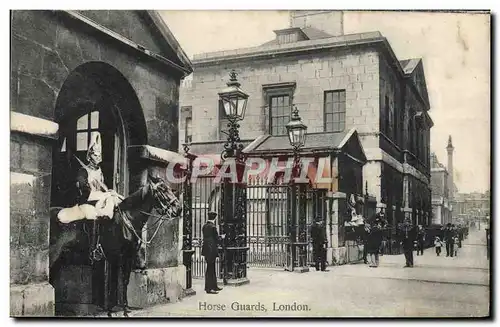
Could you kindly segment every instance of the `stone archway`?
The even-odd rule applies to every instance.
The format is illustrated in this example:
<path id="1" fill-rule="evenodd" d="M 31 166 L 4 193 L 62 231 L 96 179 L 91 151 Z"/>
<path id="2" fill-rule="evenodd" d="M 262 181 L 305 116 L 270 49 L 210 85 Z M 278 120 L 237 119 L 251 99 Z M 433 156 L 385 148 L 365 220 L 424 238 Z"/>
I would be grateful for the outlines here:
<path id="1" fill-rule="evenodd" d="M 89 62 L 76 67 L 66 79 L 59 93 L 56 104 L 54 117 L 59 126 L 59 139 L 53 150 L 52 186 L 51 193 L 51 206 L 73 206 L 76 196 L 74 182 L 76 173 L 81 166 L 78 159 L 84 161 L 91 134 L 97 131 L 101 133 L 103 149 L 103 161 L 101 165 L 106 185 L 124 195 L 134 191 L 139 183 L 133 162 L 128 161 L 127 150 L 129 146 L 147 144 L 147 130 L 142 108 L 135 91 L 126 78 L 114 66 L 101 62 Z M 97 305 L 102 305 L 104 300 L 103 289 L 103 265 L 91 265 L 87 254 L 91 237 L 78 239 L 74 247 L 63 253 L 58 265 L 49 273 L 55 289 L 56 305 L 56 314 L 83 314 L 93 311 Z M 92 224 L 80 222 L 79 228 L 86 229 L 87 232 L 92 230 Z M 50 235 L 52 240 L 58 235 Z"/>

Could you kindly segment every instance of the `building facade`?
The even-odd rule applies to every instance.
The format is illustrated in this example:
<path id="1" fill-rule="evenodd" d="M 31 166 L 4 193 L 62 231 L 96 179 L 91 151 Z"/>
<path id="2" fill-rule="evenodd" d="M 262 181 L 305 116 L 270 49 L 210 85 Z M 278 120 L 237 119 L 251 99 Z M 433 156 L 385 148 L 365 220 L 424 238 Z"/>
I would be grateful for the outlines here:
<path id="1" fill-rule="evenodd" d="M 450 135 L 447 148 L 448 150 L 448 166 L 447 168 L 439 162 L 435 153 L 431 153 L 431 180 L 432 202 L 432 224 L 441 225 L 445 225 L 452 222 L 453 214 L 453 193 L 454 188 L 453 179 L 449 176 L 453 174 L 453 150 L 452 141 Z"/>
<path id="2" fill-rule="evenodd" d="M 158 13 L 151 11 L 11 11 L 11 66 L 10 101 L 11 119 L 10 156 L 11 188 L 10 249 L 10 299 L 12 316 L 40 316 L 58 314 L 73 310 L 72 314 L 88 314 L 97 294 L 93 284 L 93 266 L 87 262 L 88 255 L 79 256 L 71 251 L 59 271 L 49 271 L 49 238 L 58 237 L 50 232 L 50 207 L 73 205 L 75 200 L 70 194 L 78 164 L 73 158 L 86 153 L 91 132 L 98 131 L 102 134 L 103 156 L 102 168 L 107 186 L 126 196 L 146 184 L 147 172 L 162 174 L 168 161 L 184 158 L 175 153 L 178 143 L 178 112 L 179 86 L 181 78 L 192 72 L 191 63 Z M 161 302 L 174 301 L 182 295 L 185 284 L 185 269 L 180 251 L 182 228 L 177 220 L 163 226 L 158 236 L 146 250 L 147 269 L 145 273 L 132 273 L 129 289 L 130 305 L 143 306 Z"/>
<path id="3" fill-rule="evenodd" d="M 377 201 L 378 210 L 384 210 L 392 227 L 407 218 L 418 224 L 428 225 L 431 221 L 430 164 L 430 129 L 433 123 L 428 114 L 430 107 L 426 86 L 422 59 L 398 60 L 386 38 L 378 32 L 344 35 L 342 31 L 343 15 L 338 12 L 292 12 L 289 28 L 275 31 L 277 38 L 257 47 L 200 54 L 193 57 L 194 75 L 181 89 L 180 142 L 191 141 L 202 153 L 215 153 L 202 143 L 224 143 L 226 122 L 217 94 L 226 84 L 228 71 L 235 69 L 242 87 L 250 96 L 245 118 L 241 123 L 240 134 L 242 138 L 250 141 L 266 135 L 277 137 L 283 135 L 294 104 L 298 109 L 310 135 L 336 134 L 355 129 L 360 139 L 367 161 L 363 168 L 363 185 Z M 332 194 L 340 194 L 338 190 L 331 190 Z"/>
<path id="4" fill-rule="evenodd" d="M 472 226 L 476 228 L 485 228 L 490 225 L 491 213 L 491 196 L 489 190 L 483 193 L 478 192 L 468 193 L 457 193 L 454 199 L 453 222 L 454 224 L 458 224 Z"/>

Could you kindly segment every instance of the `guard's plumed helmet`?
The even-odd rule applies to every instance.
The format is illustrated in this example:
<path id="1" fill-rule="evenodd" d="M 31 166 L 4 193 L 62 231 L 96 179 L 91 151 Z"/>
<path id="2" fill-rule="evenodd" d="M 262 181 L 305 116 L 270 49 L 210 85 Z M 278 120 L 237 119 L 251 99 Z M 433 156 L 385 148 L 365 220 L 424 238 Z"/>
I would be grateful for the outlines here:
<path id="1" fill-rule="evenodd" d="M 97 165 L 102 162 L 102 151 L 101 140 L 101 136 L 99 132 L 94 132 L 91 137 L 91 141 L 87 154 L 87 161 L 93 165 Z"/>

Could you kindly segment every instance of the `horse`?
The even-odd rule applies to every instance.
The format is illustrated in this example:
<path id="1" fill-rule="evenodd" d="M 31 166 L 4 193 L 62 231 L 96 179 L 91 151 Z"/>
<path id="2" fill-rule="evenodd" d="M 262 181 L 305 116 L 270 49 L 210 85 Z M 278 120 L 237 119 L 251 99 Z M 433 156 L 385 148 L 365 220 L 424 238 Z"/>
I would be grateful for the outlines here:
<path id="1" fill-rule="evenodd" d="M 159 178 L 149 176 L 148 183 L 123 200 L 115 209 L 112 219 L 104 219 L 98 218 L 97 223 L 99 231 L 99 240 L 96 245 L 109 266 L 110 283 L 106 283 L 105 292 L 109 295 L 112 290 L 111 282 L 117 281 L 119 270 L 121 274 L 123 288 L 121 296 L 123 307 L 123 316 L 128 317 L 129 310 L 127 295 L 127 290 L 134 261 L 140 243 L 145 242 L 139 235 L 151 215 L 159 220 L 153 225 L 161 224 L 163 220 L 179 218 L 182 210 L 182 204 L 168 185 Z M 75 244 L 82 233 L 75 223 L 65 224 L 58 222 L 57 215 L 62 208 L 51 208 L 50 212 L 51 222 L 51 239 L 49 259 L 51 272 L 52 272 L 63 250 Z M 112 309 L 118 302 L 118 297 L 115 301 L 107 300 L 103 309 L 107 310 L 108 317 L 112 317 Z M 152 214 L 155 209 L 158 215 Z"/>

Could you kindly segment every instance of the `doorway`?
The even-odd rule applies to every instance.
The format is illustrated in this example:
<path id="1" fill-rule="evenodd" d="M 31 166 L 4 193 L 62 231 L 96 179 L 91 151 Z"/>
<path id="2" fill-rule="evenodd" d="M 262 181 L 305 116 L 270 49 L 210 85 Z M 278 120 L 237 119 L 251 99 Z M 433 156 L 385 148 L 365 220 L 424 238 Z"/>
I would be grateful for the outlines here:
<path id="1" fill-rule="evenodd" d="M 80 161 L 86 164 L 87 151 L 94 133 L 100 133 L 102 145 L 102 161 L 101 166 L 106 186 L 125 196 L 136 189 L 129 190 L 130 170 L 126 150 L 129 145 L 147 144 L 145 121 L 142 110 L 134 90 L 123 75 L 110 65 L 100 62 L 91 62 L 78 67 L 67 77 L 59 94 L 55 110 L 56 120 L 59 124 L 59 140 L 53 150 L 53 163 L 51 197 L 51 207 L 70 207 L 76 205 L 76 174 L 82 167 Z M 91 262 L 89 255 L 91 246 L 95 243 L 93 221 L 79 221 L 74 223 L 78 233 L 75 244 L 65 249 L 49 273 L 51 282 L 55 288 L 56 308 L 56 315 L 83 315 L 92 313 L 105 303 L 105 272 L 104 261 Z M 51 239 L 59 237 L 51 234 Z"/>

